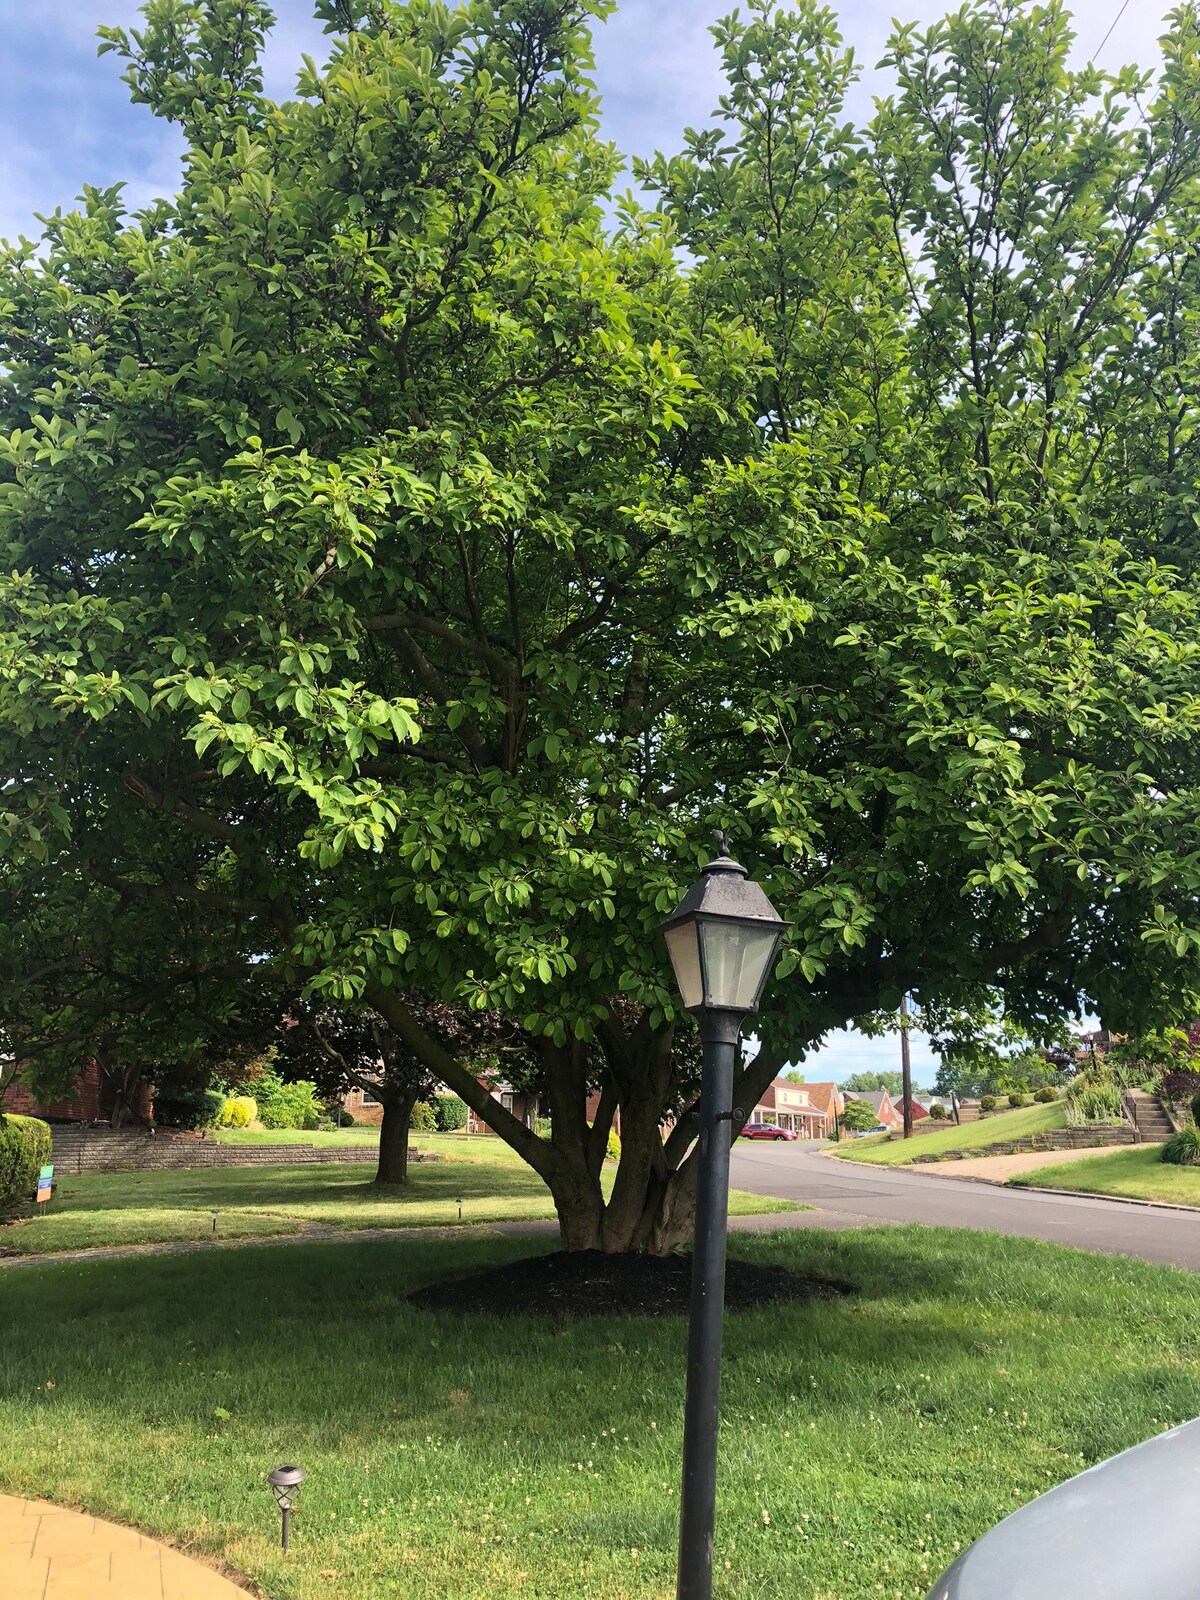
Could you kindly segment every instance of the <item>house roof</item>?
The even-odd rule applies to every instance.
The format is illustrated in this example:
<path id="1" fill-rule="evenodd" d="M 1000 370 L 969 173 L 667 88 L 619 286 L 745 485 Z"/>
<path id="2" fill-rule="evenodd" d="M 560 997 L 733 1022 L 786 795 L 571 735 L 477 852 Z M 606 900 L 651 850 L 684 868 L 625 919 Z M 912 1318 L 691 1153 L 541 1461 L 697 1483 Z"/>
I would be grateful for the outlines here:
<path id="1" fill-rule="evenodd" d="M 824 1105 L 815 1101 L 813 1095 L 813 1087 L 826 1087 L 807 1084 L 796 1085 L 783 1076 L 777 1076 L 764 1090 L 755 1107 L 755 1111 L 782 1111 L 789 1115 L 806 1116 L 821 1116 L 828 1117 L 829 1113 Z M 810 1103 L 806 1105 L 780 1105 L 777 1099 L 776 1090 L 798 1089 L 807 1094 Z"/>
<path id="2" fill-rule="evenodd" d="M 832 1082 L 806 1083 L 811 1104 L 830 1120 L 842 1110 L 842 1094 L 837 1084 Z"/>
<path id="3" fill-rule="evenodd" d="M 881 1111 L 885 1104 L 891 1105 L 892 1101 L 886 1090 L 878 1090 L 874 1091 L 852 1091 L 848 1097 L 865 1102 L 877 1111 Z"/>

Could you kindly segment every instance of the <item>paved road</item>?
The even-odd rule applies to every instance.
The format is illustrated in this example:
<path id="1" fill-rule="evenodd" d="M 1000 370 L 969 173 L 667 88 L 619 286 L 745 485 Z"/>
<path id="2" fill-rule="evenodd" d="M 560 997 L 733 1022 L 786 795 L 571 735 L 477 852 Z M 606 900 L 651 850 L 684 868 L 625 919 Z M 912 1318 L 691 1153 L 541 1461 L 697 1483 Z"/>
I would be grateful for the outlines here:
<path id="1" fill-rule="evenodd" d="M 1079 1196 L 1042 1195 L 1032 1192 L 841 1161 L 823 1156 L 815 1145 L 740 1142 L 733 1151 L 731 1181 L 736 1187 L 818 1207 L 807 1225 L 833 1228 L 888 1223 L 914 1223 L 961 1227 L 1036 1238 L 1074 1247 L 1129 1256 L 1200 1271 L 1200 1214 Z"/>

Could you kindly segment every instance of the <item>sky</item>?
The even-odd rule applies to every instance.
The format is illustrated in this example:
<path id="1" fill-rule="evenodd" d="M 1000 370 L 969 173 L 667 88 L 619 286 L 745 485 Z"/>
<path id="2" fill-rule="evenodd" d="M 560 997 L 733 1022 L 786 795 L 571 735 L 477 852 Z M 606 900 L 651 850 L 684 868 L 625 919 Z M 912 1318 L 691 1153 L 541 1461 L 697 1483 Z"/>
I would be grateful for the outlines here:
<path id="1" fill-rule="evenodd" d="M 99 25 L 137 25 L 138 0 L 0 0 L 0 238 L 37 237 L 34 213 L 70 208 L 84 182 L 102 187 L 122 180 L 133 206 L 175 189 L 179 163 L 179 142 L 173 130 L 130 102 L 114 55 L 97 57 L 95 31 Z M 730 0 L 626 0 L 596 36 L 596 78 L 603 102 L 603 130 L 626 155 L 678 150 L 684 128 L 705 123 L 720 91 L 718 61 L 708 27 L 734 8 Z M 1076 0 L 1076 57 L 1114 69 L 1128 62 L 1154 68 L 1165 0 Z M 887 91 L 887 75 L 876 70 L 895 16 L 927 23 L 950 9 L 946 0 L 845 0 L 837 6 L 844 37 L 865 70 L 847 111 L 861 120 L 871 115 L 871 96 Z M 279 99 L 291 94 L 301 51 L 320 57 L 325 40 L 306 0 L 275 0 L 278 20 L 267 55 L 267 89 Z M 838 1037 L 805 1065 L 808 1077 L 816 1079 L 899 1064 L 896 1039 L 867 1040 L 852 1031 Z M 913 1034 L 913 1069 L 918 1082 L 931 1080 L 934 1059 L 925 1040 Z"/>

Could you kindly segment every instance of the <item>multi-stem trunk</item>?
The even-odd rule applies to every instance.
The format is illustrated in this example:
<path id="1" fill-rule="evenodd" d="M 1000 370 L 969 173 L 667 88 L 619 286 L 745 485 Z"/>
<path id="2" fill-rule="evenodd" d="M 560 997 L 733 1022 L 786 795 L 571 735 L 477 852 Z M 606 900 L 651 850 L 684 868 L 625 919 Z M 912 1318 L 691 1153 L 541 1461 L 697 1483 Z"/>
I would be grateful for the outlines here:
<path id="1" fill-rule="evenodd" d="M 599 1031 L 597 1042 L 605 1060 L 604 1087 L 591 1125 L 585 1117 L 590 1092 L 589 1061 L 581 1045 L 545 1046 L 544 1085 L 553 1132 L 548 1140 L 526 1126 L 495 1099 L 466 1062 L 455 1058 L 421 1028 L 399 994 L 380 987 L 370 993 L 371 1002 L 436 1077 L 461 1096 L 506 1143 L 543 1178 L 554 1200 L 563 1250 L 664 1255 L 690 1241 L 694 1221 L 695 1189 L 694 1120 L 685 1115 L 677 1125 L 666 1125 L 666 1112 L 678 1093 L 672 1025 L 651 1026 L 645 1013 L 632 1027 L 623 1028 L 615 1018 Z M 735 1103 L 748 1113 L 785 1059 L 763 1049 L 740 1075 L 735 1090 Z M 619 1110 L 621 1154 L 615 1170 L 605 1167 L 605 1149 Z"/>

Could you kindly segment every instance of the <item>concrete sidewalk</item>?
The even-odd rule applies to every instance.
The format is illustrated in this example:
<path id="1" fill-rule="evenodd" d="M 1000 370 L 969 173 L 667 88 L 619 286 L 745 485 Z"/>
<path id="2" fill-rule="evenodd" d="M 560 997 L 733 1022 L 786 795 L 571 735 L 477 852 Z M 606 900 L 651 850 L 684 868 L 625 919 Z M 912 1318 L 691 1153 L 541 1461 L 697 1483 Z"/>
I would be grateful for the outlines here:
<path id="1" fill-rule="evenodd" d="M 1109 1145 L 1043 1152 L 1027 1152 L 1022 1154 L 969 1157 L 957 1160 L 916 1164 L 915 1169 L 923 1176 L 958 1178 L 970 1177 L 979 1180 L 1003 1184 L 1010 1178 L 1027 1172 L 1095 1157 L 1113 1155 L 1120 1147 Z"/>
<path id="2" fill-rule="evenodd" d="M 0 1592 L 5 1600 L 246 1600 L 247 1592 L 210 1568 L 133 1530 L 48 1503 L 0 1495 Z"/>

